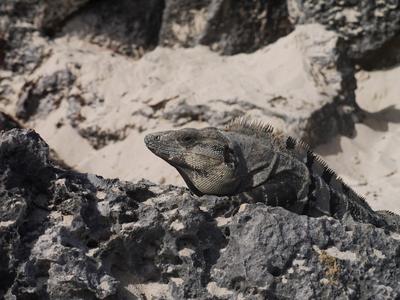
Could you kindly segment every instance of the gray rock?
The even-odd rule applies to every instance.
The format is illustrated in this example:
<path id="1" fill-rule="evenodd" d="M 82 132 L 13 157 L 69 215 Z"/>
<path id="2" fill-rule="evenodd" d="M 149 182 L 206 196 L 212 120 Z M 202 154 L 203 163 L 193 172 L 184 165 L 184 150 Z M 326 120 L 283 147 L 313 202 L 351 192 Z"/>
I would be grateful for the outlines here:
<path id="1" fill-rule="evenodd" d="M 393 299 L 400 296 L 400 237 L 369 225 L 338 221 L 330 218 L 311 218 L 294 214 L 283 209 L 268 207 L 262 203 L 242 205 L 234 218 L 223 218 L 224 213 L 230 208 L 229 198 L 208 197 L 196 198 L 185 189 L 169 186 L 158 186 L 146 181 L 131 183 L 63 170 L 53 166 L 48 159 L 48 146 L 34 131 L 13 129 L 0 134 L 0 296 L 9 299 L 41 298 L 56 299 L 146 299 L 281 299 L 339 298 L 374 299 L 378 292 L 381 299 Z"/>
<path id="2" fill-rule="evenodd" d="M 259 0 L 245 1 L 219 0 L 215 1 L 207 0 L 198 1 L 178 0 L 168 0 L 166 3 L 163 19 L 163 23 L 160 34 L 160 44 L 168 46 L 180 45 L 186 47 L 194 46 L 200 44 L 209 45 L 212 49 L 228 55 L 235 54 L 241 52 L 252 52 L 290 33 L 293 29 L 288 19 L 287 7 L 285 1 L 269 1 Z"/>
<path id="3" fill-rule="evenodd" d="M 397 36 L 384 43 L 381 47 L 375 50 L 372 50 L 365 53 L 362 58 L 358 59 L 357 62 L 364 70 L 368 70 L 385 69 L 395 66 L 400 62 L 400 33 Z"/>
<path id="4" fill-rule="evenodd" d="M 67 0 L 69 1 L 61 0 L 40 0 L 36 7 L 37 11 L 35 15 L 34 23 L 37 27 L 48 34 L 54 34 L 57 28 L 59 28 L 61 23 L 65 21 L 66 19 L 85 5 L 90 1 L 88 0 Z"/>
<path id="5" fill-rule="evenodd" d="M 377 290 L 383 290 L 382 299 L 394 298 L 400 291 L 400 283 L 392 272 L 383 270 L 387 267 L 395 269 L 398 263 L 399 239 L 386 240 L 387 234 L 370 225 L 358 224 L 342 224 L 332 218 L 312 218 L 294 215 L 280 208 L 273 208 L 260 204 L 247 206 L 233 218 L 230 233 L 229 242 L 213 269 L 212 278 L 221 287 L 227 288 L 246 297 L 258 295 L 280 299 L 346 299 L 350 298 L 363 299 L 374 299 Z M 383 277 L 379 280 L 375 276 L 380 272 Z"/>
<path id="6" fill-rule="evenodd" d="M 70 0 L 66 1 L 62 0 L 54 0 L 50 1 L 46 0 L 3 0 L 0 5 L 0 16 L 15 19 L 35 25 L 36 28 L 42 31 L 54 31 L 60 24 L 62 22 L 73 13 L 86 4 L 90 0 Z"/>
<path id="7" fill-rule="evenodd" d="M 383 1 L 369 1 L 365 0 L 357 1 L 332 1 L 296 0 L 288 0 L 289 15 L 294 24 L 314 23 L 317 22 L 323 24 L 328 28 L 334 30 L 344 37 L 349 47 L 349 56 L 357 60 L 362 59 L 380 49 L 400 34 L 400 4 L 397 0 Z"/>
<path id="8" fill-rule="evenodd" d="M 15 128 L 22 128 L 18 121 L 17 121 L 9 115 L 5 113 L 0 111 L 0 131 L 4 131 L 9 130 Z"/>
<path id="9" fill-rule="evenodd" d="M 50 1 L 44 0 L 3 0 L 0 4 L 0 67 L 15 72 L 21 73 L 26 71 L 30 72 L 37 68 L 43 60 L 48 54 L 46 38 L 42 36 L 43 33 L 52 35 L 58 30 L 62 22 L 73 13 L 84 5 L 89 0 L 71 0 L 67 1 L 61 0 Z"/>
<path id="10" fill-rule="evenodd" d="M 217 6 L 222 1 L 203 0 L 199 1 L 181 0 L 167 0 L 163 14 L 163 22 L 160 33 L 160 44 L 166 46 L 172 46 L 177 45 L 185 47 L 192 47 L 199 44 L 200 39 L 205 30 L 212 8 Z"/>
<path id="11" fill-rule="evenodd" d="M 214 50 L 227 54 L 233 54 L 241 52 L 252 52 L 268 44 L 289 33 L 293 28 L 288 19 L 286 1 L 271 1 L 259 0 L 240 2 L 228 0 L 218 1 L 205 0 L 199 1 L 175 0 L 162 1 L 155 0 L 153 1 L 120 1 L 117 5 L 109 1 L 96 1 L 81 10 L 70 20 L 66 24 L 62 33 L 77 35 L 101 46 L 109 48 L 118 53 L 139 58 L 146 52 L 158 45 L 172 47 L 176 46 L 191 47 L 201 44 L 210 46 Z"/>
<path id="12" fill-rule="evenodd" d="M 33 26 L 32 24 L 26 23 L 21 23 L 16 20 L 11 18 L 7 15 L 5 17 L 0 14 L 0 31 L 3 34 L 0 36 L 2 47 L 1 52 L 1 69 L 9 70 L 17 74 L 34 71 L 42 62 L 48 53 L 45 38 L 41 37 L 38 32 Z"/>
<path id="13" fill-rule="evenodd" d="M 29 120 L 33 115 L 46 116 L 60 105 L 61 100 L 67 96 L 68 92 L 75 80 L 75 77 L 68 68 L 63 70 L 57 71 L 49 75 L 41 76 L 34 81 L 27 81 L 22 88 L 16 110 L 16 116 L 25 121 Z"/>
<path id="14" fill-rule="evenodd" d="M 62 31 L 63 34 L 78 36 L 100 46 L 108 48 L 120 54 L 131 56 L 139 58 L 146 52 L 153 49 L 157 46 L 162 17 L 164 6 L 164 1 L 158 0 L 142 0 L 138 1 L 122 0 L 117 3 L 105 0 L 94 1 L 77 13 L 67 22 Z"/>

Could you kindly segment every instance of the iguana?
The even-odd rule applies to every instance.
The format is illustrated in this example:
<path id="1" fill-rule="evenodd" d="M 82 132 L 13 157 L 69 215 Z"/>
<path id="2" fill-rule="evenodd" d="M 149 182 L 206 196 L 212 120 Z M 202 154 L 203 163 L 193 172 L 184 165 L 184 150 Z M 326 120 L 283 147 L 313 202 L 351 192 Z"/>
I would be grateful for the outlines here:
<path id="1" fill-rule="evenodd" d="M 152 152 L 176 168 L 185 181 L 190 190 L 198 196 L 206 195 L 229 196 L 238 197 L 241 202 L 262 202 L 274 206 L 280 206 L 297 213 L 315 217 L 327 215 L 340 219 L 349 215 L 356 221 L 366 223 L 396 231 L 400 231 L 400 216 L 388 211 L 373 211 L 364 199 L 358 195 L 335 174 L 319 156 L 312 152 L 306 144 L 276 131 L 269 125 L 249 121 L 243 118 L 234 120 L 222 130 L 212 127 L 201 129 L 187 128 L 176 130 L 153 133 L 145 136 L 145 144 Z"/>

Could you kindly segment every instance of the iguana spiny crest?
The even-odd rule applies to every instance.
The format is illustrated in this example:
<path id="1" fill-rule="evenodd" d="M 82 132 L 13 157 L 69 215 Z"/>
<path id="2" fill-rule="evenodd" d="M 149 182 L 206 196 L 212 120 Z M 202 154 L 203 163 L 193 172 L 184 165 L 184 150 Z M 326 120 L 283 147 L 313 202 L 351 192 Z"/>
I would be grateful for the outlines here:
<path id="1" fill-rule="evenodd" d="M 152 152 L 176 168 L 183 178 L 191 191 L 199 196 L 206 194 L 222 196 L 239 196 L 243 201 L 263 202 L 275 206 L 281 206 L 295 212 L 312 216 L 330 215 L 340 219 L 347 214 L 351 215 L 357 221 L 371 223 L 380 227 L 388 227 L 385 219 L 389 218 L 387 213 L 374 212 L 363 198 L 359 196 L 336 175 L 321 158 L 312 152 L 306 144 L 291 137 L 287 137 L 273 130 L 271 126 L 249 121 L 243 118 L 233 120 L 224 130 L 211 127 L 200 129 L 187 128 L 150 134 L 145 137 L 145 143 Z M 400 217 L 389 215 L 391 224 L 400 224 Z"/>

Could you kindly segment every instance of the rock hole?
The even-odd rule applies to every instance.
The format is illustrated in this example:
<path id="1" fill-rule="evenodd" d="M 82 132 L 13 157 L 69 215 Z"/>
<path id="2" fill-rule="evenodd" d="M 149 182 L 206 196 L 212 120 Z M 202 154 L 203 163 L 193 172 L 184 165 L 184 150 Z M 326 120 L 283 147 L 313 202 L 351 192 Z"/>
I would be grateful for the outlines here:
<path id="1" fill-rule="evenodd" d="M 243 222 L 246 223 L 252 219 L 253 218 L 249 215 L 247 215 L 243 217 Z"/>
<path id="2" fill-rule="evenodd" d="M 132 199 L 139 202 L 143 202 L 150 198 L 152 198 L 156 196 L 156 194 L 148 190 L 147 188 L 138 187 L 135 189 L 126 191 L 126 195 Z"/>
<path id="3" fill-rule="evenodd" d="M 87 242 L 87 247 L 91 249 L 93 248 L 97 248 L 99 245 L 98 241 L 91 239 Z"/>
<path id="4" fill-rule="evenodd" d="M 238 277 L 234 277 L 236 278 L 232 279 L 231 283 L 231 287 L 236 291 L 240 291 L 243 287 L 243 284 L 244 278 L 240 276 Z"/>
<path id="5" fill-rule="evenodd" d="M 276 266 L 271 263 L 268 263 L 267 269 L 269 273 L 275 277 L 277 277 L 281 275 L 281 273 L 282 273 L 280 268 Z"/>
<path id="6" fill-rule="evenodd" d="M 225 227 L 223 231 L 225 236 L 228 237 L 230 236 L 230 228 L 229 227 Z"/>
<path id="7" fill-rule="evenodd" d="M 186 248 L 195 249 L 198 243 L 196 238 L 192 236 L 183 236 L 179 238 L 178 238 L 176 242 L 176 245 L 179 251 L 180 250 Z"/>

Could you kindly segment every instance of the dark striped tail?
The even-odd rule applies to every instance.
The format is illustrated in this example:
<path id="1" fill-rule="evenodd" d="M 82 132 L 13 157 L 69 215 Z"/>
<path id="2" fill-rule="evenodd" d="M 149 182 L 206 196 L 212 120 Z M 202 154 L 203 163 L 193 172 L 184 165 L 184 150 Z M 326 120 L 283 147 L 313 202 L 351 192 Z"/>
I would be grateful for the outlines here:
<path id="1" fill-rule="evenodd" d="M 399 215 L 387 210 L 379 210 L 375 212 L 382 217 L 386 222 L 389 230 L 394 231 L 398 233 L 400 233 L 400 215 Z"/>

